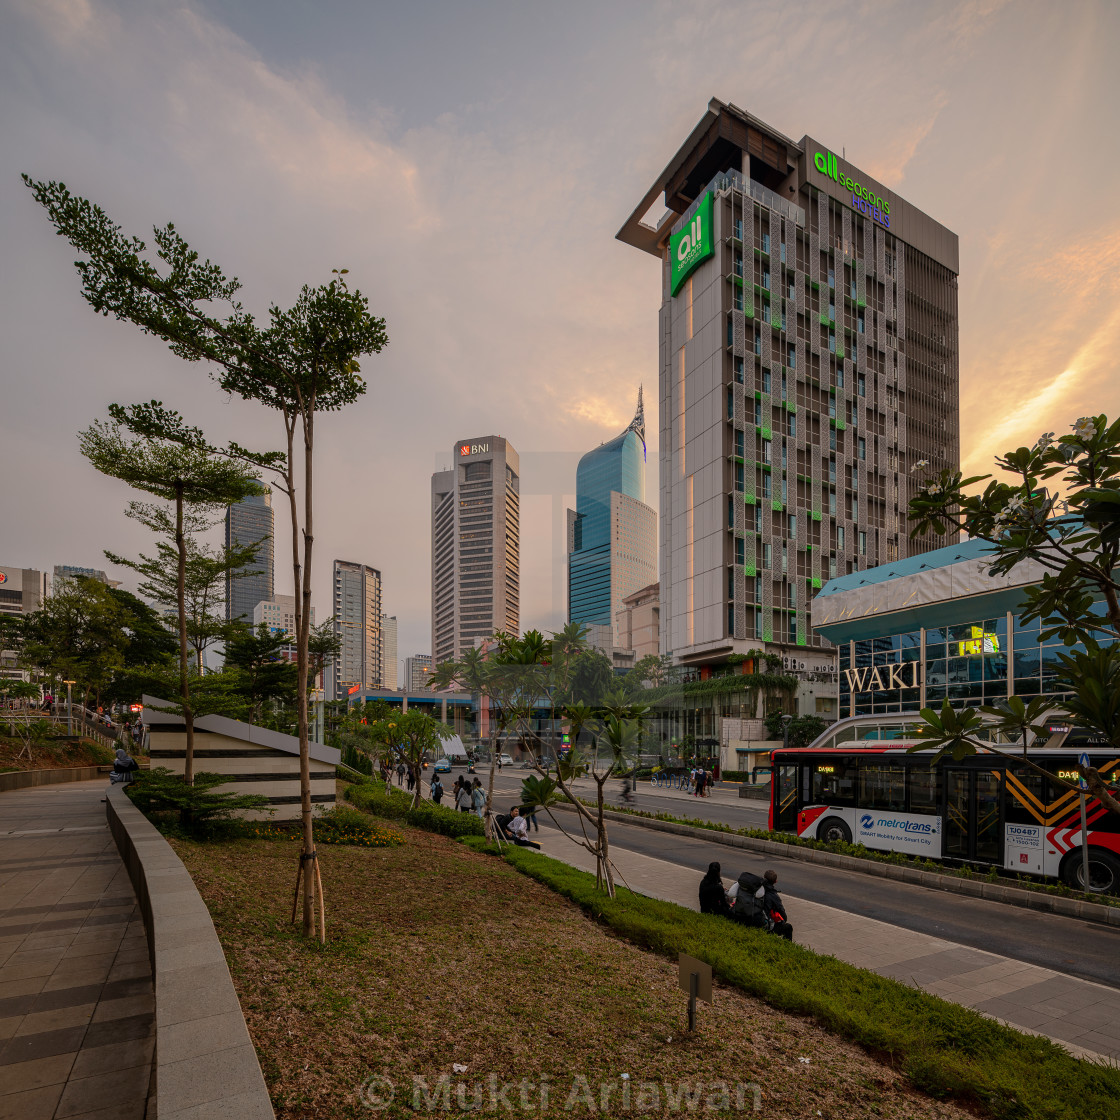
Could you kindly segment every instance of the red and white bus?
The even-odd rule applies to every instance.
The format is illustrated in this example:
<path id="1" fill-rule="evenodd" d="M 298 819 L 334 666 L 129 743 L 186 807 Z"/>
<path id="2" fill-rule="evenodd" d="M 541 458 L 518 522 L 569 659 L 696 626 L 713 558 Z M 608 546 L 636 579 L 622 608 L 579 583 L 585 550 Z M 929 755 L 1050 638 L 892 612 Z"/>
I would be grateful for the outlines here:
<path id="1" fill-rule="evenodd" d="M 876 735 L 848 735 L 839 725 L 808 748 L 774 750 L 769 826 L 773 830 L 826 841 L 841 841 L 948 862 L 992 866 L 1029 875 L 1058 877 L 1075 889 L 1082 889 L 1082 845 L 1088 843 L 1090 891 L 1120 893 L 1120 817 L 1087 795 L 1087 837 L 1082 837 L 1078 794 L 1051 781 L 1010 754 L 982 753 L 955 763 L 950 757 L 932 765 L 933 751 L 908 752 L 917 742 L 917 723 L 890 729 L 881 739 Z M 1120 751 L 1086 735 L 1062 729 L 1043 745 L 1029 747 L 1029 759 L 1054 776 L 1076 783 L 1077 756 L 1083 752 L 1114 790 L 1120 782 Z"/>

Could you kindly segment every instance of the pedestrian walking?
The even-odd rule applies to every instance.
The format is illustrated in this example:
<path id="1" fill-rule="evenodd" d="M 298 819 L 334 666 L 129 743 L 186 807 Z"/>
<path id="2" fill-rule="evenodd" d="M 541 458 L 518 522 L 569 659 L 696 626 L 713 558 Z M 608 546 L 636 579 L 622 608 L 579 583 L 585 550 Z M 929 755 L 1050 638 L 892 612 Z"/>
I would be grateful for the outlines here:
<path id="1" fill-rule="evenodd" d="M 476 777 L 473 782 L 471 790 L 471 805 L 473 810 L 480 818 L 484 818 L 484 812 L 486 801 L 486 793 L 481 784 L 480 780 Z"/>
<path id="2" fill-rule="evenodd" d="M 415 774 L 411 766 L 407 768 L 406 781 L 407 789 L 410 793 L 415 789 Z"/>
<path id="3" fill-rule="evenodd" d="M 455 804 L 459 812 L 470 813 L 473 807 L 472 800 L 471 785 L 464 779 L 460 777 L 455 794 Z"/>
<path id="4" fill-rule="evenodd" d="M 397 765 L 396 771 L 399 785 L 403 785 L 406 768 L 403 762 L 402 762 Z"/>
<path id="5" fill-rule="evenodd" d="M 431 799 L 435 804 L 440 805 L 444 791 L 442 783 L 438 774 L 433 774 L 430 786 L 430 791 Z"/>

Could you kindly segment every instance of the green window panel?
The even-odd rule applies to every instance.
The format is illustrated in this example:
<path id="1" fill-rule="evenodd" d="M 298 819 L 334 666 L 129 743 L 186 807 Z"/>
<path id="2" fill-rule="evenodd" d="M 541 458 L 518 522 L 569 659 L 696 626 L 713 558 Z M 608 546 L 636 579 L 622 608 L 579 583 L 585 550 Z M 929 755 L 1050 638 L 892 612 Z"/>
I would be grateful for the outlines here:
<path id="1" fill-rule="evenodd" d="M 816 577 L 812 577 L 810 581 L 811 585 L 814 589 L 820 589 L 822 586 L 822 580 Z"/>
<path id="2" fill-rule="evenodd" d="M 786 411 L 792 413 L 796 413 L 799 407 L 794 403 L 786 400 L 785 405 Z"/>
<path id="3" fill-rule="evenodd" d="M 772 428 L 765 426 L 761 426 L 761 435 L 763 439 L 772 439 Z"/>
<path id="4" fill-rule="evenodd" d="M 812 520 L 818 522 L 822 520 L 822 516 L 819 511 L 813 510 L 810 515 Z"/>
<path id="5" fill-rule="evenodd" d="M 783 504 L 778 500 L 772 500 L 772 511 L 779 512 L 783 510 Z"/>
<path id="6" fill-rule="evenodd" d="M 844 350 L 842 346 L 837 345 L 836 350 L 836 356 L 839 360 L 844 358 Z"/>
<path id="7" fill-rule="evenodd" d="M 803 627 L 799 626 L 798 628 L 797 641 L 797 645 L 802 646 L 808 645 L 806 635 L 802 631 Z"/>
<path id="8" fill-rule="evenodd" d="M 857 307 L 862 308 L 866 308 L 866 300 L 860 298 L 857 302 Z"/>
<path id="9" fill-rule="evenodd" d="M 729 278 L 733 280 L 737 287 L 742 288 L 744 283 L 742 277 L 738 275 L 731 275 Z"/>
<path id="10" fill-rule="evenodd" d="M 820 323 L 827 326 L 831 325 L 831 320 L 827 316 L 822 314 L 819 318 Z"/>
<path id="11" fill-rule="evenodd" d="M 835 419 L 835 427 L 839 430 L 845 430 L 846 424 L 844 420 L 840 419 Z"/>
<path id="12" fill-rule="evenodd" d="M 744 567 L 744 572 L 747 577 L 753 577 L 757 574 L 755 564 L 746 564 Z"/>
<path id="13" fill-rule="evenodd" d="M 752 506 L 756 505 L 756 499 L 753 493 L 744 493 L 744 500 L 745 504 Z"/>

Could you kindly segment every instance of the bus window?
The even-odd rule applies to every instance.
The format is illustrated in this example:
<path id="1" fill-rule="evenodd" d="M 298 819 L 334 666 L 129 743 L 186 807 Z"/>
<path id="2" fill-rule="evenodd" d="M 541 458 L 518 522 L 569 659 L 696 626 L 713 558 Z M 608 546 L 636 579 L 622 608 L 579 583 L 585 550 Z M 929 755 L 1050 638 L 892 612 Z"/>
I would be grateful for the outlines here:
<path id="1" fill-rule="evenodd" d="M 857 783 L 857 765 L 851 760 L 838 758 L 816 761 L 812 767 L 812 785 L 810 801 L 814 804 L 829 804 L 833 805 L 846 804 L 854 805 Z"/>
<path id="2" fill-rule="evenodd" d="M 794 765 L 782 765 L 777 768 L 777 783 L 772 793 L 775 799 L 774 830 L 797 833 L 797 779 L 798 767 Z"/>
<path id="3" fill-rule="evenodd" d="M 1044 788 L 1045 780 L 1038 772 L 1025 768 L 1009 768 L 1006 773 L 1005 819 L 1007 823 L 1023 825 L 1045 825 L 1047 794 Z"/>
<path id="4" fill-rule="evenodd" d="M 894 765 L 878 763 L 865 764 L 860 767 L 860 807 L 898 812 L 905 810 L 905 768 L 901 765 Z"/>
<path id="5" fill-rule="evenodd" d="M 909 768 L 909 812 L 933 815 L 938 814 L 940 770 L 928 765 L 918 764 Z"/>

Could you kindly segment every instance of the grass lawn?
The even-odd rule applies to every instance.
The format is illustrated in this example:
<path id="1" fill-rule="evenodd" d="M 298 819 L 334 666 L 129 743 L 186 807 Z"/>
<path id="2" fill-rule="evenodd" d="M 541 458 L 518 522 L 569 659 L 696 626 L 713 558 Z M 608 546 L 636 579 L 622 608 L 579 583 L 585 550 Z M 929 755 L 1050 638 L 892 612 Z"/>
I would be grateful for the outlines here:
<path id="1" fill-rule="evenodd" d="M 74 741 L 52 737 L 32 746 L 29 753 L 22 739 L 0 733 L 0 772 L 63 768 L 109 764 L 113 761 L 114 752 L 88 739 Z M 0 719 L 0 725 L 6 732 L 6 725 Z"/>
<path id="2" fill-rule="evenodd" d="M 441 1077 L 451 1077 L 449 1116 L 463 1115 L 477 1092 L 487 1115 L 564 1116 L 760 1115 L 769 1118 L 967 1117 L 970 1112 L 914 1092 L 900 1073 L 803 1017 L 777 1011 L 733 988 L 717 986 L 713 1005 L 700 1004 L 696 1035 L 685 1032 L 687 998 L 677 987 L 676 962 L 636 947 L 584 915 L 577 905 L 502 861 L 444 837 L 393 823 L 408 839 L 402 847 L 374 850 L 335 846 L 319 848 L 328 914 L 328 946 L 305 942 L 288 924 L 296 863 L 295 843 L 248 840 L 212 843 L 172 840 L 211 909 L 279 1117 L 320 1118 L 425 1115 L 412 1109 L 415 1074 L 434 1095 Z M 379 1114 L 362 1101 L 361 1086 L 372 1075 L 388 1078 L 397 1088 L 393 1103 Z M 515 1088 L 491 1109 L 490 1076 L 496 1088 L 528 1078 L 524 1108 Z M 737 1082 L 761 1086 L 761 1112 L 754 1113 L 752 1090 L 737 1109 Z M 669 1100 L 683 1085 L 701 1092 L 697 1109 Z M 727 1083 L 731 1108 L 722 1108 L 720 1082 Z M 548 1075 L 548 1105 L 541 1107 L 542 1075 Z M 744 963 L 749 963 L 750 938 L 743 937 Z M 610 1095 L 601 1109 L 602 1082 Z"/>

